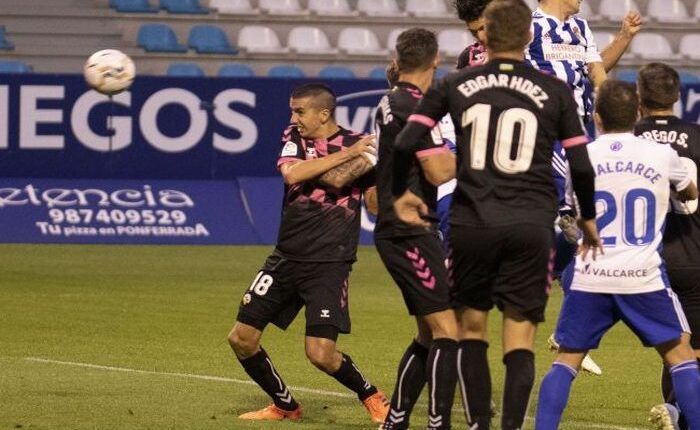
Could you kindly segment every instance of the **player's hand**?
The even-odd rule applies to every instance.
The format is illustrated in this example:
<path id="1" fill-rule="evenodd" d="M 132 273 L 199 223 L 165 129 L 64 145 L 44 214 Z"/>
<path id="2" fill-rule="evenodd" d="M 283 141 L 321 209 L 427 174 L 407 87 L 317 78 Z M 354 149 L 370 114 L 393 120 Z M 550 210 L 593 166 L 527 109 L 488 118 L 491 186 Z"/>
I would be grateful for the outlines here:
<path id="1" fill-rule="evenodd" d="M 419 197 L 410 191 L 407 190 L 404 194 L 394 200 L 394 209 L 398 218 L 402 221 L 410 225 L 418 227 L 430 227 L 430 223 L 422 217 L 428 215 L 428 207 Z"/>
<path id="2" fill-rule="evenodd" d="M 578 221 L 579 227 L 583 234 L 582 242 L 579 246 L 578 252 L 581 254 L 582 261 L 586 259 L 589 252 L 592 252 L 592 259 L 595 260 L 599 252 L 602 256 L 604 253 L 602 242 L 599 236 L 595 219 L 586 220 L 580 219 Z"/>
<path id="3" fill-rule="evenodd" d="M 368 134 L 359 140 L 349 148 L 356 156 L 363 155 L 367 153 L 371 155 L 376 156 L 376 135 L 372 134 Z"/>
<path id="4" fill-rule="evenodd" d="M 622 20 L 621 31 L 626 37 L 632 38 L 641 30 L 642 26 L 642 18 L 639 12 L 635 11 L 629 11 Z"/>
<path id="5" fill-rule="evenodd" d="M 566 241 L 572 244 L 576 244 L 580 236 L 578 227 L 575 218 L 570 215 L 566 214 L 559 218 L 558 225 L 562 232 Z"/>

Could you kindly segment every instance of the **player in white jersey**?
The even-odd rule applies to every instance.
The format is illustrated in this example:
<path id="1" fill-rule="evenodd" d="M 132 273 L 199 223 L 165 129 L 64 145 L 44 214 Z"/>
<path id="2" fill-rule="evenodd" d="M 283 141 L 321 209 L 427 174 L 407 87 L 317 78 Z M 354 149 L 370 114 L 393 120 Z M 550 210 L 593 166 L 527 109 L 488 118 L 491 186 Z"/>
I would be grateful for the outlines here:
<path id="1" fill-rule="evenodd" d="M 685 411 L 691 429 L 700 429 L 700 376 L 696 359 L 689 342 L 689 326 L 678 299 L 669 286 L 663 261 L 659 253 L 664 223 L 672 188 L 678 199 L 684 202 L 698 197 L 697 187 L 675 151 L 670 147 L 632 135 L 638 112 L 638 98 L 635 87 L 631 84 L 611 80 L 604 83 L 599 90 L 594 119 L 603 136 L 588 145 L 589 156 L 596 173 L 597 224 L 600 232 L 602 249 L 592 249 L 582 245 L 582 252 L 563 275 L 563 282 L 570 284 L 571 290 L 565 298 L 555 334 L 561 345 L 557 358 L 541 385 L 536 421 L 536 430 L 557 429 L 568 399 L 571 385 L 588 350 L 597 348 L 604 334 L 620 319 L 630 327 L 645 345 L 655 347 L 669 367 L 680 407 Z"/>

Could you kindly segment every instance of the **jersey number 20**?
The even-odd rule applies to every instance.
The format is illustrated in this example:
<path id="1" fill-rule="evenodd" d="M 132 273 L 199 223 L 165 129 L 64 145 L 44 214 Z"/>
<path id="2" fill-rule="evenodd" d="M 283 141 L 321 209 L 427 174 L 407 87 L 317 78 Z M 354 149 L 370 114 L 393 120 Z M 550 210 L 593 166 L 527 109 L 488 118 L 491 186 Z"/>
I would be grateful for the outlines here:
<path id="1" fill-rule="evenodd" d="M 502 172 L 508 174 L 515 174 L 527 171 L 530 167 L 533 158 L 536 140 L 538 125 L 536 116 L 531 112 L 522 108 L 509 108 L 500 114 L 497 123 L 496 137 L 493 157 L 494 165 Z M 490 124 L 491 105 L 479 103 L 474 105 L 463 113 L 461 126 L 465 128 L 471 124 L 470 152 L 471 156 L 471 167 L 476 170 L 481 170 L 485 169 L 488 136 Z M 516 123 L 520 126 L 519 135 L 513 140 Z M 511 156 L 514 143 L 517 145 L 517 152 L 514 160 Z"/>
<path id="2" fill-rule="evenodd" d="M 617 242 L 617 235 L 605 235 L 606 227 L 616 221 L 622 224 L 611 230 L 615 232 L 621 232 L 625 244 L 638 246 L 650 244 L 655 238 L 656 210 L 656 198 L 652 191 L 642 188 L 628 190 L 621 200 L 619 207 L 619 221 L 618 217 L 618 205 L 614 195 L 608 191 L 600 190 L 595 193 L 596 204 L 603 204 L 604 211 L 597 219 L 597 225 L 604 246 L 615 246 Z"/>

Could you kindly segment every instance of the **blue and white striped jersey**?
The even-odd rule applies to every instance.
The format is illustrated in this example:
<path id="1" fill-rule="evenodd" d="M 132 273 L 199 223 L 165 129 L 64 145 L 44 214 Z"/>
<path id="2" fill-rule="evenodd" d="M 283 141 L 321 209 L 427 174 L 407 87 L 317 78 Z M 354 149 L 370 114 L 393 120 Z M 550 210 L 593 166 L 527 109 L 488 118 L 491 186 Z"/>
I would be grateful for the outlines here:
<path id="1" fill-rule="evenodd" d="M 587 121 L 591 115 L 593 107 L 592 101 L 593 89 L 588 77 L 586 65 L 602 61 L 589 26 L 586 20 L 574 15 L 564 22 L 559 21 L 556 17 L 547 14 L 538 8 L 533 13 L 531 29 L 533 37 L 525 52 L 526 59 L 536 68 L 546 73 L 553 75 L 566 82 L 573 91 L 578 107 L 579 115 Z"/>

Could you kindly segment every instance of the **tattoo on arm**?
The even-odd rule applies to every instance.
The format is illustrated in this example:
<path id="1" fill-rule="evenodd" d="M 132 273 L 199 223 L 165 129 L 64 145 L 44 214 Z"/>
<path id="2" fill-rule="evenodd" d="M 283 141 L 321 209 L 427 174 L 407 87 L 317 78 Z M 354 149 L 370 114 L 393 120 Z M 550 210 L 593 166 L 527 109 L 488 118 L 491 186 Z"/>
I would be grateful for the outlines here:
<path id="1" fill-rule="evenodd" d="M 358 156 L 330 170 L 319 176 L 318 181 L 322 184 L 340 188 L 352 182 L 370 170 L 372 167 L 369 161 L 363 156 Z"/>

